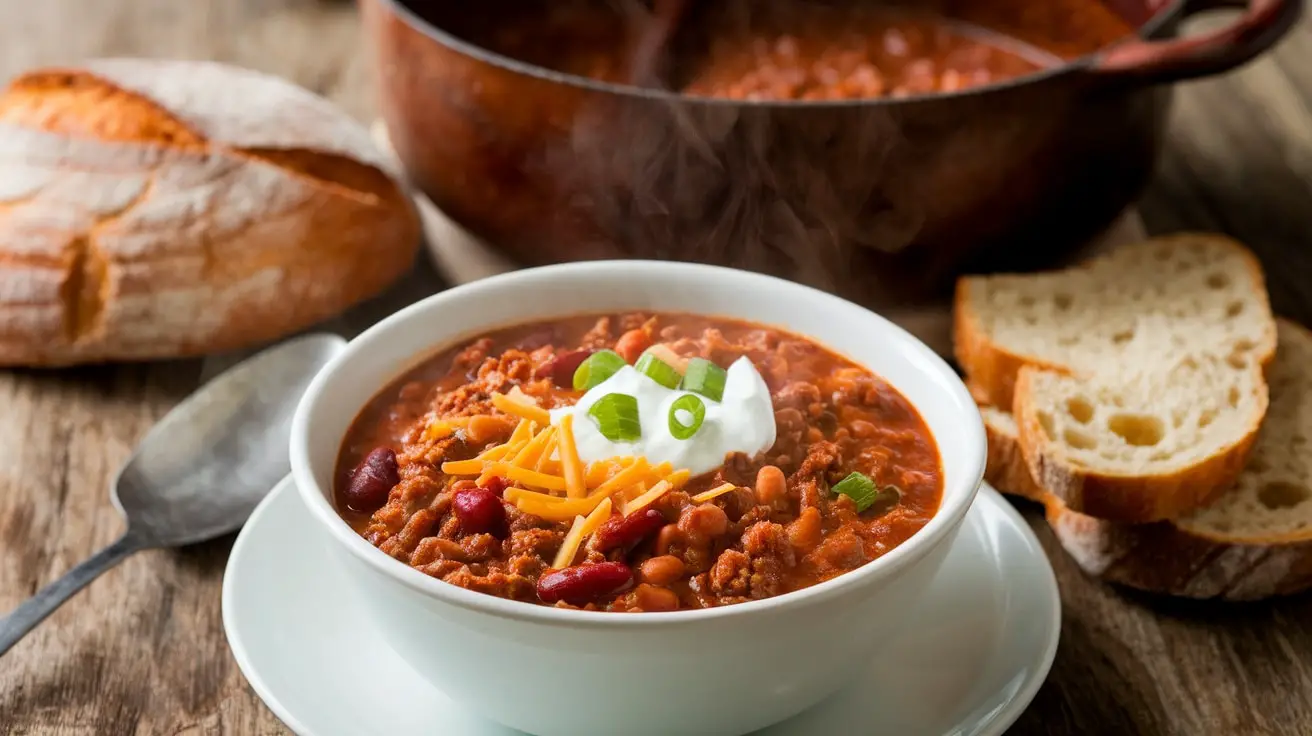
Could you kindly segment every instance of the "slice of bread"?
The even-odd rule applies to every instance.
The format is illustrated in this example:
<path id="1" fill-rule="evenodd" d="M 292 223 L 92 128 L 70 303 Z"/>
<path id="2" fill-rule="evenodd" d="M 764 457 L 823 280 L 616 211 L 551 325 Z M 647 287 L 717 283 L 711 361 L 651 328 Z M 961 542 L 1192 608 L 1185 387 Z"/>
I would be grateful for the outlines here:
<path id="1" fill-rule="evenodd" d="M 1175 518 L 1204 505 L 1235 479 L 1246 461 L 1268 406 L 1268 389 L 1260 366 L 1234 367 L 1224 359 L 1185 357 L 1168 369 L 1139 370 L 1128 364 L 1121 373 L 1084 378 L 1031 368 L 1021 369 L 1013 408 L 1021 449 L 1035 483 L 1071 509 L 1103 519 L 1138 522 Z"/>
<path id="2" fill-rule="evenodd" d="M 980 410 L 985 428 L 988 445 L 985 479 L 997 491 L 1043 503 L 1047 494 L 1033 480 L 1019 444 L 1019 431 L 1012 414 L 994 407 L 981 406 Z"/>
<path id="3" fill-rule="evenodd" d="M 1060 542 L 1083 569 L 1110 581 L 1144 590 L 1194 598 L 1249 600 L 1295 593 L 1312 587 L 1312 371 L 1312 333 L 1282 319 L 1279 324 L 1279 351 L 1269 372 L 1271 406 L 1248 463 L 1233 485 L 1211 503 L 1170 523 L 1124 524 L 1094 518 L 1071 511 L 1054 498 L 1048 503 L 1048 518 Z"/>
<path id="4" fill-rule="evenodd" d="M 987 405 L 1012 408 L 1014 388 L 1023 366 L 1041 367 L 1067 373 L 1119 372 L 1122 365 L 1169 366 L 1185 355 L 1216 356 L 1239 363 L 1255 362 L 1266 366 L 1275 352 L 1276 336 L 1261 269 L 1255 257 L 1245 247 L 1221 235 L 1181 234 L 1124 246 L 1073 269 L 1041 274 L 968 277 L 959 281 L 954 306 L 954 347 L 957 359 Z"/>

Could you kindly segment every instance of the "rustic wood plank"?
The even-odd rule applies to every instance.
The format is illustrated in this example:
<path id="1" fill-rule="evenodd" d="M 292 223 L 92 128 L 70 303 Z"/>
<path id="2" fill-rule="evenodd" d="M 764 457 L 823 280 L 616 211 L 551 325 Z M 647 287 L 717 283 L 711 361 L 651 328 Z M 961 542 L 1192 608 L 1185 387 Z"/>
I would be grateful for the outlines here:
<path id="1" fill-rule="evenodd" d="M 223 636 L 219 607 L 221 574 L 231 544 L 230 538 L 175 552 L 151 551 L 130 559 L 75 598 L 10 653 L 0 668 L 0 732 L 45 734 L 282 733 L 286 730 L 255 696 L 238 671 Z M 7 610 L 119 534 L 124 526 L 108 502 L 107 487 L 134 445 L 156 419 L 196 387 L 202 366 L 196 361 L 55 372 L 8 372 L 0 375 L 0 532 L 0 609 Z M 73 61 L 91 56 L 136 55 L 226 60 L 289 77 L 362 116 L 369 108 L 352 5 L 306 0 L 44 0 L 5 0 L 0 6 L 5 41 L 0 46 L 0 78 L 29 66 Z M 382 305 L 359 326 L 396 305 Z"/>
<path id="2" fill-rule="evenodd" d="M 1091 733 L 1196 734 L 1307 734 L 1312 727 L 1312 709 L 1305 695 L 1312 687 L 1312 595 L 1271 603 L 1227 605 L 1170 600 L 1120 591 L 1087 579 L 1063 552 L 1036 508 L 1018 501 L 1048 552 L 1059 579 L 1065 608 L 1060 649 L 1054 671 L 1035 702 L 1011 731 L 1015 734 Z M 1275 310 L 1284 315 L 1312 325 L 1312 251 L 1307 246 L 1312 227 L 1312 26 L 1306 19 L 1275 53 L 1225 77 L 1180 86 L 1168 144 L 1157 176 L 1138 208 L 1150 232 L 1199 229 L 1227 232 L 1252 246 L 1264 263 Z"/>
<path id="3" fill-rule="evenodd" d="M 1062 644 L 1052 675 L 1013 734 L 1301 734 L 1312 724 L 1312 657 L 1312 597 L 1242 607 L 1208 605 L 1129 595 L 1087 579 L 1062 553 L 1034 507 L 1023 510 L 1053 559 L 1066 605 Z M 130 560 L 82 593 L 11 653 L 0 668 L 0 732 L 28 734 L 283 733 L 284 729 L 251 692 L 233 663 L 219 621 L 219 586 L 230 538 L 176 552 L 147 552 Z M 1312 22 L 1306 20 L 1277 53 L 1232 76 L 1180 87 L 1168 150 L 1141 209 L 1150 230 L 1216 229 L 1250 242 L 1266 263 L 1275 306 L 1282 312 L 1312 325 L 1312 253 L 1304 244 L 1312 228 Z M 151 423 L 210 374 L 239 355 L 216 359 L 56 372 L 0 372 L 0 606 L 5 610 L 117 535 L 123 526 L 107 502 L 106 489 L 116 469 Z M 0 0 L 6 42 L 0 45 L 0 78 L 31 65 L 113 54 L 223 59 L 281 75 L 326 95 L 363 120 L 372 110 L 351 3 L 308 0 Z M 352 312 L 333 325 L 348 333 L 440 286 L 431 270 L 421 267 L 413 278 L 383 299 Z"/>

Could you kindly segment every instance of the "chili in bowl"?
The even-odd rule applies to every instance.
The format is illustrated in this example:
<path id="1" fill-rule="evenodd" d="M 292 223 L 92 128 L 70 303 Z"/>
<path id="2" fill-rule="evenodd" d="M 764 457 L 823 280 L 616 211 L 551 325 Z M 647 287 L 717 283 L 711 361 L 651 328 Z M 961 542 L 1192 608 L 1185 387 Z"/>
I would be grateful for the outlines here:
<path id="1" fill-rule="evenodd" d="M 899 634 L 949 548 L 981 478 L 985 447 L 978 412 L 956 375 L 926 347 L 884 319 L 831 295 L 761 275 L 707 266 L 629 261 L 583 263 L 522 271 L 453 289 L 414 305 L 367 331 L 318 377 L 305 396 L 293 427 L 292 460 L 297 484 L 313 518 L 329 532 L 328 563 L 341 567 L 385 639 L 424 677 L 456 699 L 506 725 L 539 734 L 606 733 L 621 724 L 625 733 L 743 733 L 785 719 L 834 692 L 876 657 L 878 643 Z"/>

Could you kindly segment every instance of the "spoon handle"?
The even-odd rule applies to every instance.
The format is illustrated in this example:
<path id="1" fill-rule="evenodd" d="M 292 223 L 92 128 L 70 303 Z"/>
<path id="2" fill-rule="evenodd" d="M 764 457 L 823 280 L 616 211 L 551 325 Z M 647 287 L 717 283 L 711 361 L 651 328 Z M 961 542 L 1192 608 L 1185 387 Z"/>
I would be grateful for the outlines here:
<path id="1" fill-rule="evenodd" d="M 139 540 L 129 533 L 125 533 L 122 537 L 93 555 L 39 591 L 0 620 L 0 656 L 4 655 L 12 646 L 61 605 L 97 577 L 143 547 Z"/>

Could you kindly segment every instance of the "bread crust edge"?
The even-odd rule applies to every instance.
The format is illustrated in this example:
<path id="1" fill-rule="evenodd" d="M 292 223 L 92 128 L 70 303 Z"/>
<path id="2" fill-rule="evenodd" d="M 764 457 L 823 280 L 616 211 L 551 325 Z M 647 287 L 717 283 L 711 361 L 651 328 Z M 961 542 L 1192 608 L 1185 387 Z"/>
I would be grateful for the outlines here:
<path id="1" fill-rule="evenodd" d="M 1047 520 L 1063 549 L 1085 573 L 1111 583 L 1151 593 L 1188 598 L 1233 601 L 1252 601 L 1300 593 L 1312 588 L 1312 538 L 1280 544 L 1267 544 L 1254 540 L 1228 542 L 1202 536 L 1167 521 L 1139 524 L 1127 524 L 1095 518 L 1067 509 L 1053 497 L 1045 504 Z"/>
<path id="2" fill-rule="evenodd" d="M 1256 421 L 1251 422 L 1242 436 L 1219 452 L 1194 465 L 1163 475 L 1135 476 L 1103 473 L 1069 464 L 1046 449 L 1048 442 L 1029 401 L 1031 376 L 1039 370 L 1027 367 L 1020 371 L 1013 409 L 1019 432 L 1019 443 L 1034 482 L 1070 510 L 1105 520 L 1141 523 L 1178 518 L 1212 501 L 1233 483 L 1243 469 L 1255 443 L 1269 400 L 1264 379 L 1258 382 L 1263 390 Z"/>

